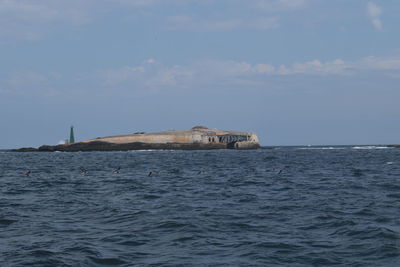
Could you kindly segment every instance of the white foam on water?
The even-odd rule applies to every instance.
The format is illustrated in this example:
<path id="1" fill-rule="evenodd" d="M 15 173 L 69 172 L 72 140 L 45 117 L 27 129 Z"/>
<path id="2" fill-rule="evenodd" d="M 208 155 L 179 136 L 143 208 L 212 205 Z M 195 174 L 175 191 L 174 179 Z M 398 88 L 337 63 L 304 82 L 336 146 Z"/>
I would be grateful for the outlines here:
<path id="1" fill-rule="evenodd" d="M 339 150 L 348 149 L 345 147 L 301 147 L 303 148 L 299 148 L 297 149 L 306 150 Z"/>
<path id="2" fill-rule="evenodd" d="M 172 150 L 155 149 L 143 149 L 141 150 L 127 150 L 130 152 L 145 152 L 160 151 L 174 151 Z"/>
<path id="3" fill-rule="evenodd" d="M 355 146 L 351 148 L 354 149 L 361 149 L 359 150 L 364 149 L 364 150 L 367 149 L 390 149 L 393 147 L 381 146 Z"/>
<path id="4" fill-rule="evenodd" d="M 143 152 L 152 151 L 156 151 L 154 150 L 129 150 L 129 152 Z"/>

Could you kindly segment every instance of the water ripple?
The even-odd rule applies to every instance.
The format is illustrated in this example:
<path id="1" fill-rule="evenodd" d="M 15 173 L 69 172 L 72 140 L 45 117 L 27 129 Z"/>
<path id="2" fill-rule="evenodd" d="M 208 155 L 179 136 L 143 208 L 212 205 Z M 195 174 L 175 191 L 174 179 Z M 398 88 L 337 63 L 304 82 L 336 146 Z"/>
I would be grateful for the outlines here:
<path id="1" fill-rule="evenodd" d="M 216 151 L 150 151 L 63 153 L 0 153 L 0 254 L 0 266 L 244 266 L 397 266 L 400 261 L 400 193 L 400 164 L 400 149 L 353 149 L 342 146 L 341 149 L 312 149 L 282 148 L 271 150 L 243 151 L 220 150 Z M 29 177 L 20 176 L 26 170 L 32 170 Z M 80 174 L 80 168 L 88 169 L 88 173 Z M 112 173 L 120 166 L 120 174 Z"/>

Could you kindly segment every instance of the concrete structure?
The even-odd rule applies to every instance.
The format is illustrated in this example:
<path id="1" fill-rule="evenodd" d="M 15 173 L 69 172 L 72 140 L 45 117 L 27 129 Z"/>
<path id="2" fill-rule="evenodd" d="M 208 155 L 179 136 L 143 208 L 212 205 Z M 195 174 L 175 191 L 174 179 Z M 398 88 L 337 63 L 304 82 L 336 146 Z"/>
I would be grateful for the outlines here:
<path id="1" fill-rule="evenodd" d="M 155 133 L 150 133 L 138 132 L 131 134 L 96 138 L 70 144 L 53 146 L 40 146 L 37 151 L 100 151 L 123 150 L 156 149 L 185 149 L 189 150 L 200 149 L 255 149 L 260 148 L 259 140 L 256 134 L 251 132 L 246 132 L 228 131 L 217 129 L 209 129 L 203 126 L 197 126 L 187 130 L 172 130 Z"/>
<path id="2" fill-rule="evenodd" d="M 127 143 L 134 143 L 136 142 L 150 144 L 165 144 L 169 143 L 180 144 L 189 144 L 220 145 L 224 148 L 246 148 L 246 146 L 259 145 L 259 141 L 256 133 L 227 131 L 216 129 L 209 129 L 203 126 L 196 126 L 189 130 L 171 130 L 163 132 L 147 134 L 143 132 L 139 132 L 126 135 L 112 136 L 92 139 L 81 142 L 85 143 L 97 141 L 120 144 Z"/>

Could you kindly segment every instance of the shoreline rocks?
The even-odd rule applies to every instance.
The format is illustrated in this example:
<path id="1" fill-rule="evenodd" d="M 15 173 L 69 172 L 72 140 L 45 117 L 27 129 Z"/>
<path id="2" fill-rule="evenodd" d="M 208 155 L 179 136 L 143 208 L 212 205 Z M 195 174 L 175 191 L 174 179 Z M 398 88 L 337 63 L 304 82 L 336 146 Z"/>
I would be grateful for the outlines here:
<path id="1" fill-rule="evenodd" d="M 157 144 L 149 144 L 137 142 L 133 143 L 118 144 L 103 142 L 98 141 L 98 142 L 81 143 L 77 143 L 68 145 L 58 145 L 54 146 L 44 145 L 37 148 L 23 148 L 10 150 L 13 152 L 53 152 L 57 151 L 64 152 L 92 151 L 118 151 L 141 150 L 203 150 L 226 149 L 237 149 L 241 150 L 248 149 L 257 149 L 261 146 L 257 144 L 248 144 L 244 147 L 234 147 L 234 145 L 230 147 L 220 144 L 202 144 L 198 143 L 188 144 L 175 143 Z"/>
<path id="2" fill-rule="evenodd" d="M 10 150 L 14 152 L 52 152 L 59 151 L 66 152 L 89 151 L 117 151 L 140 150 L 202 150 L 225 149 L 235 149 L 244 150 L 261 148 L 256 134 L 248 132 L 237 132 L 214 129 L 209 129 L 203 126 L 196 126 L 189 130 L 171 130 L 163 132 L 147 134 L 143 132 L 137 132 L 133 134 L 96 138 L 70 144 L 56 145 L 44 145 L 37 148 L 30 147 Z"/>

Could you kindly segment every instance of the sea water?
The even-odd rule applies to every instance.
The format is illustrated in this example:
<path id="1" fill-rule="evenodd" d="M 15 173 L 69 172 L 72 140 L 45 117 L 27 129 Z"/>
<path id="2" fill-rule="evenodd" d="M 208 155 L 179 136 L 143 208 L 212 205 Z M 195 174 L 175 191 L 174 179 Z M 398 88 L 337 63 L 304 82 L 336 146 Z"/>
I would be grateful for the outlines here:
<path id="1" fill-rule="evenodd" d="M 370 146 L 366 147 L 286 147 L 245 151 L 226 150 L 204 151 L 140 151 L 118 152 L 37 153 L 0 152 L 0 266 L 332 266 L 400 266 L 400 149 Z M 28 170 L 32 171 L 29 176 L 20 176 Z"/>

